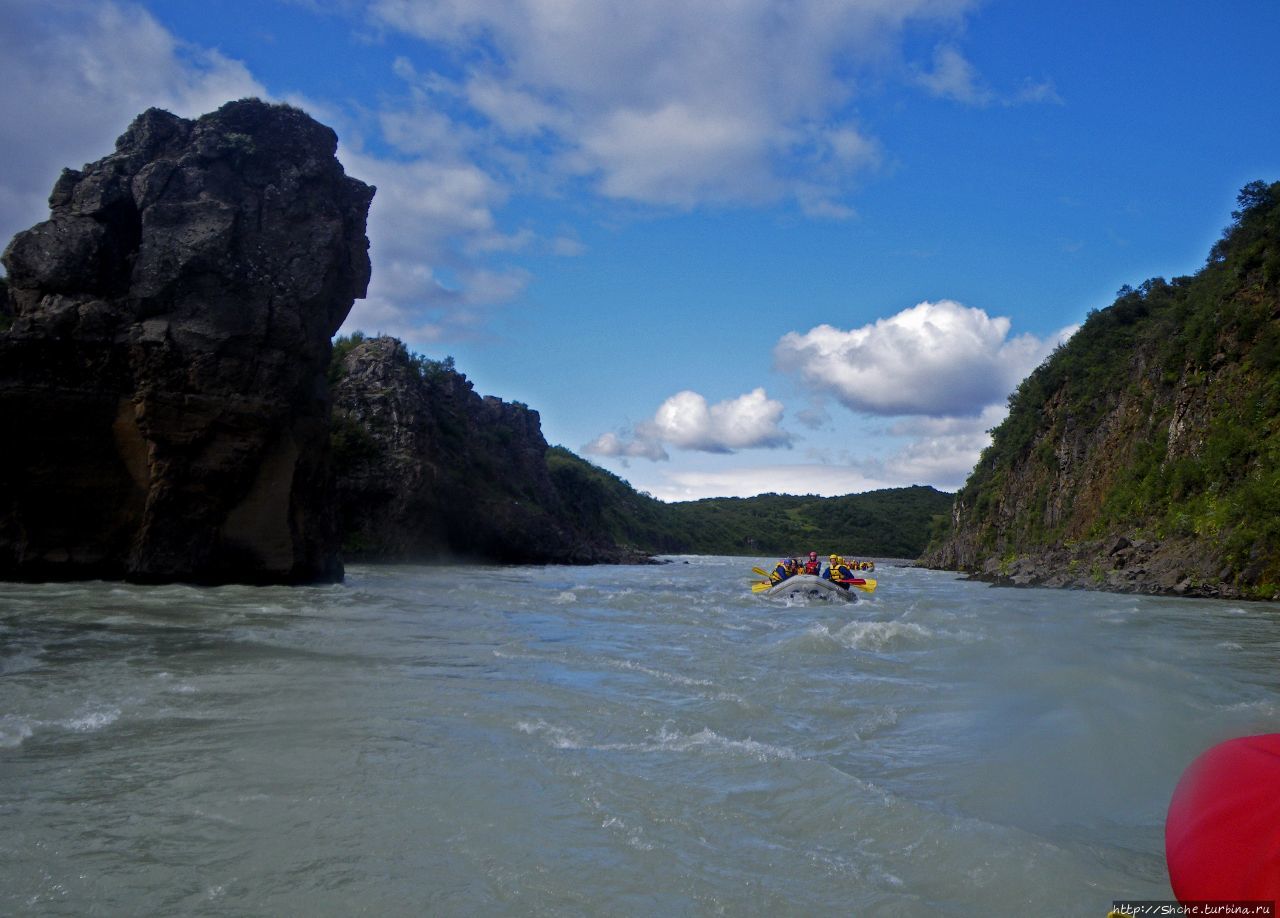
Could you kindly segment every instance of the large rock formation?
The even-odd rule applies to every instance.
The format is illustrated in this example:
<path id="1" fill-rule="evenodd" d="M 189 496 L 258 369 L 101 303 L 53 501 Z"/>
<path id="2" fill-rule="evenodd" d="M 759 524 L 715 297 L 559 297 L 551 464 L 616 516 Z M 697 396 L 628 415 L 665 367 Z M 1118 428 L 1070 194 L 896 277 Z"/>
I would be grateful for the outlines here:
<path id="1" fill-rule="evenodd" d="M 295 109 L 247 99 L 191 122 L 155 108 L 136 118 L 110 155 L 80 171 L 65 170 L 52 191 L 50 219 L 15 237 L 2 259 L 8 271 L 11 327 L 0 335 L 0 418 L 7 446 L 0 453 L 0 577 L 11 579 L 121 578 L 144 581 L 301 582 L 342 578 L 332 506 L 329 461 L 329 399 L 325 378 L 334 334 L 369 281 L 365 220 L 374 190 L 342 172 L 333 131 Z"/>
<path id="2" fill-rule="evenodd" d="M 353 561 L 418 561 L 449 558 L 480 559 L 510 563 L 591 563 L 641 560 L 641 554 L 620 549 L 600 528 L 581 518 L 563 501 L 547 465 L 548 446 L 541 432 L 539 414 L 526 406 L 476 394 L 470 382 L 447 363 L 412 356 L 396 338 L 357 339 L 334 363 L 334 434 L 340 515 L 346 558 Z"/>
<path id="3" fill-rule="evenodd" d="M 1130 592 L 1256 599 L 1280 598 L 1280 184 L 1252 183 L 1241 192 L 1235 220 L 1198 274 L 1124 290 L 1112 306 L 1093 313 L 1075 336 L 1023 382 L 1010 399 L 1010 412 L 954 503 L 949 531 L 931 547 L 922 562 L 1004 584 L 1058 586 Z"/>

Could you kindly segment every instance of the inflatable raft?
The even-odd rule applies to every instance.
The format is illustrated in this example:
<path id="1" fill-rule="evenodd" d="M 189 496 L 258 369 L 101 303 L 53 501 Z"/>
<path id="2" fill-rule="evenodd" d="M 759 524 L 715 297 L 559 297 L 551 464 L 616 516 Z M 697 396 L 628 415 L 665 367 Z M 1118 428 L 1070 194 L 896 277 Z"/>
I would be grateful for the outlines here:
<path id="1" fill-rule="evenodd" d="M 822 598 L 837 598 L 849 601 L 856 600 L 855 590 L 846 589 L 831 581 L 814 575 L 800 574 L 788 578 L 763 590 L 758 594 L 770 597 L 800 596 Z"/>

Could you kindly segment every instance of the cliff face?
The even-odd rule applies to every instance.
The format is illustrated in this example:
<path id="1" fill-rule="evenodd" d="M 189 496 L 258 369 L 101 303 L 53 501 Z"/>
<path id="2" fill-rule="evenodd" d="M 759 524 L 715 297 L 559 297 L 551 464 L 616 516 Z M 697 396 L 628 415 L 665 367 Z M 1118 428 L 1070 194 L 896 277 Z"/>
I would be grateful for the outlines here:
<path id="1" fill-rule="evenodd" d="M 329 399 L 325 379 L 333 335 L 368 282 L 370 269 L 364 228 L 374 189 L 342 173 L 333 132 L 296 109 L 242 100 L 192 122 L 152 108 L 133 122 L 111 155 L 78 171 L 65 170 L 50 195 L 51 219 L 15 237 L 5 253 L 12 327 L 0 334 L 0 418 L 8 444 L 0 454 L 0 577 L 15 579 L 115 578 L 212 582 L 301 582 L 342 578 L 328 469 Z"/>
<path id="2" fill-rule="evenodd" d="M 572 519 L 551 477 L 538 413 L 527 407 L 476 394 L 470 382 L 449 365 L 412 357 L 400 341 L 384 337 L 357 341 L 334 365 L 334 442 L 339 498 L 339 514 L 347 560 L 417 561 L 435 558 L 477 558 L 509 563 L 588 563 L 636 560 L 636 554 L 622 550 L 603 533 Z"/>
<path id="3" fill-rule="evenodd" d="M 1010 399 L 1010 412 L 953 505 L 950 528 L 921 559 L 925 565 L 961 570 L 1002 583 L 1242 598 L 1275 598 L 1280 586 L 1280 281 L 1280 185 L 1253 184 L 1241 192 L 1241 209 L 1202 271 L 1193 277 L 1149 281 L 1137 290 L 1125 290 L 1113 306 L 1092 315 L 1078 333 L 1022 384 Z"/>

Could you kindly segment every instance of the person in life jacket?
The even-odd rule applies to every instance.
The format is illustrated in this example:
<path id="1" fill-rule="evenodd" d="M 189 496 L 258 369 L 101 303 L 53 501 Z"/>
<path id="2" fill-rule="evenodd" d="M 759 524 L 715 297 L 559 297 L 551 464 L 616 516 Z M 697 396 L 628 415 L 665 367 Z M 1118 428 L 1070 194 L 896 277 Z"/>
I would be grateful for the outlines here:
<path id="1" fill-rule="evenodd" d="M 1280 898 L 1280 733 L 1238 737 L 1211 747 L 1188 766 L 1172 795 L 1165 824 L 1165 853 L 1171 888 L 1179 901 L 1275 901 Z"/>
<path id="2" fill-rule="evenodd" d="M 796 559 L 793 558 L 789 559 L 781 559 L 769 575 L 770 582 L 776 584 L 796 574 L 798 567 Z"/>
<path id="3" fill-rule="evenodd" d="M 811 551 L 807 561 L 804 566 L 804 574 L 816 575 L 820 575 L 821 563 L 818 559 L 817 551 Z"/>
<path id="4" fill-rule="evenodd" d="M 848 562 L 840 556 L 836 554 L 832 554 L 829 558 L 829 564 L 826 575 L 828 579 L 838 583 L 847 590 L 849 585 L 842 581 L 851 580 L 854 576 Z"/>

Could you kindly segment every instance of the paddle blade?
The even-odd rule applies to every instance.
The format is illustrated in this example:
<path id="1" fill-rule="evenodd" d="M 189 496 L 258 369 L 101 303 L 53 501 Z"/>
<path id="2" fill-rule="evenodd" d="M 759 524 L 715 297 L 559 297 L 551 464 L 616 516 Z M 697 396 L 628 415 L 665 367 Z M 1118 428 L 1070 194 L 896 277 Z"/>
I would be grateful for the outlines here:
<path id="1" fill-rule="evenodd" d="M 764 570 L 759 567 L 753 567 L 752 569 L 755 574 L 768 578 L 770 576 L 768 572 Z"/>
<path id="2" fill-rule="evenodd" d="M 769 582 L 752 582 L 751 588 L 753 593 L 766 591 L 774 585 Z"/>
<path id="3" fill-rule="evenodd" d="M 862 590 L 867 593 L 873 593 L 877 586 L 877 580 L 870 578 L 866 578 L 863 583 L 855 583 L 851 585 L 856 589 Z"/>

